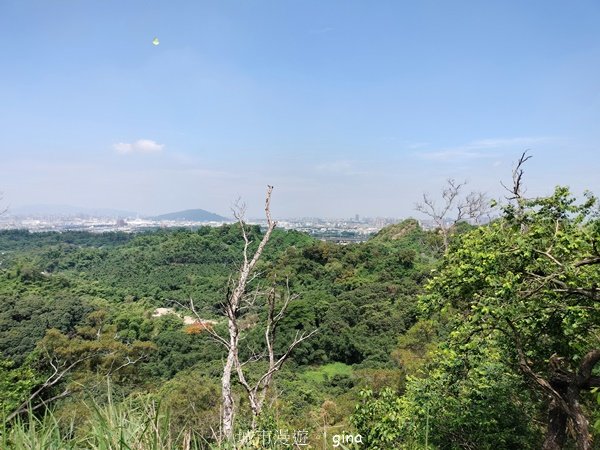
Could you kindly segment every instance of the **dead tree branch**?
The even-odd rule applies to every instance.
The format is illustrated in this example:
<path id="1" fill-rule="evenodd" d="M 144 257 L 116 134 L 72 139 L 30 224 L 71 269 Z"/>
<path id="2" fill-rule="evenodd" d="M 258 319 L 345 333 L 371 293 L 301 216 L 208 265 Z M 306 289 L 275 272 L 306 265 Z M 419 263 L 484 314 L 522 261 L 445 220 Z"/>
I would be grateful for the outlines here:
<path id="1" fill-rule="evenodd" d="M 519 159 L 515 165 L 512 172 L 512 186 L 510 187 L 506 186 L 502 181 L 501 185 L 507 190 L 510 195 L 505 198 L 509 201 L 515 201 L 519 202 L 524 199 L 523 194 L 524 196 L 523 179 L 524 172 L 523 165 L 533 156 L 527 154 L 529 150 L 525 150 L 521 155 Z"/>
<path id="2" fill-rule="evenodd" d="M 267 222 L 267 228 L 254 254 L 250 257 L 249 250 L 251 244 L 245 224 L 245 205 L 239 202 L 234 209 L 234 215 L 240 226 L 244 243 L 242 254 L 243 260 L 237 277 L 228 288 L 228 294 L 223 307 L 224 313 L 227 319 L 228 338 L 223 338 L 214 333 L 212 336 L 227 347 L 227 356 L 224 366 L 222 378 L 222 423 L 224 438 L 229 441 L 233 438 L 234 428 L 234 418 L 235 412 L 231 381 L 232 373 L 234 369 L 239 373 L 240 364 L 238 354 L 239 350 L 240 334 L 238 319 L 247 287 L 253 278 L 255 268 L 276 226 L 276 222 L 272 219 L 270 209 L 273 186 L 268 186 L 265 203 L 265 215 Z"/>
<path id="3" fill-rule="evenodd" d="M 442 196 L 443 204 L 439 207 L 433 198 L 426 193 L 423 194 L 423 200 L 415 204 L 415 209 L 420 212 L 431 218 L 436 227 L 442 234 L 444 250 L 448 250 L 450 235 L 458 223 L 464 221 L 468 221 L 479 223 L 483 217 L 490 213 L 490 206 L 487 196 L 483 193 L 474 191 L 461 198 L 461 192 L 467 183 L 463 182 L 460 183 L 451 178 L 447 180 L 447 185 L 442 191 Z"/>

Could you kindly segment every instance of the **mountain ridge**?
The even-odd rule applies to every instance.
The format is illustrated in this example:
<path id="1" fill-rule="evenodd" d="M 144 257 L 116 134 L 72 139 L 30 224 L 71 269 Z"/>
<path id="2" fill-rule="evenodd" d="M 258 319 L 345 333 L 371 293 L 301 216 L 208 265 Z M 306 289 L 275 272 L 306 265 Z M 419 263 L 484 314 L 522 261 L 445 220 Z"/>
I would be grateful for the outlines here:
<path id="1" fill-rule="evenodd" d="M 231 219 L 199 208 L 197 209 L 190 209 L 168 213 L 163 214 L 150 217 L 150 219 L 159 221 L 164 220 L 174 220 L 204 222 L 227 222 Z"/>

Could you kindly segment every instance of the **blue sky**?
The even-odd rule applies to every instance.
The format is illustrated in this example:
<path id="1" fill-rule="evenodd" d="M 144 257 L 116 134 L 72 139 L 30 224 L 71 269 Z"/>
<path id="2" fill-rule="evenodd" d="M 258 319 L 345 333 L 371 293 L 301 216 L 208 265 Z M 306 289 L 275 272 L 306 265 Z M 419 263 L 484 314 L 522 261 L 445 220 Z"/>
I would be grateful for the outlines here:
<path id="1" fill-rule="evenodd" d="M 266 184 L 275 184 L 273 207 L 275 216 L 405 216 L 414 214 L 413 207 L 423 191 L 436 193 L 447 177 L 468 180 L 471 188 L 501 196 L 500 180 L 509 180 L 512 162 L 528 147 L 534 156 L 527 166 L 526 182 L 530 195 L 549 193 L 555 184 L 568 184 L 578 193 L 587 188 L 600 194 L 600 3 L 596 1 L 365 1 L 339 0 L 216 1 L 0 0 L 0 189 L 10 207 L 46 203 L 119 208 L 150 214 L 197 207 L 226 215 L 238 196 L 244 197 L 251 215 L 259 215 Z"/>

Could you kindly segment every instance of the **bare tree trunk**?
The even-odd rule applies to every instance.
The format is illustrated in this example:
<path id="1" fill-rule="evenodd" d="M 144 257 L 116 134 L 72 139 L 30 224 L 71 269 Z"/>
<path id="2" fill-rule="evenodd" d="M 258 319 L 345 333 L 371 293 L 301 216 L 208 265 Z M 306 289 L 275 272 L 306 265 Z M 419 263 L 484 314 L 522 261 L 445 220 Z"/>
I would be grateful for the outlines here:
<path id="1" fill-rule="evenodd" d="M 571 381 L 565 390 L 564 384 L 560 387 L 555 388 L 564 400 L 563 404 L 553 399 L 550 401 L 548 418 L 548 423 L 546 435 L 542 449 L 545 450 L 562 450 L 566 444 L 568 431 L 570 422 L 576 444 L 577 450 L 591 450 L 593 446 L 593 439 L 589 429 L 589 422 L 584 413 L 579 402 L 580 391 L 575 382 Z"/>
<path id="2" fill-rule="evenodd" d="M 444 251 L 447 252 L 449 247 L 449 238 L 448 236 L 449 232 L 450 231 L 442 226 L 440 229 L 441 233 L 442 233 L 443 241 Z"/>
<path id="3" fill-rule="evenodd" d="M 254 400 L 251 400 L 251 408 L 252 414 L 251 429 L 255 431 L 258 425 L 258 420 L 260 415 L 262 411 L 262 403 L 258 403 Z"/>
<path id="4" fill-rule="evenodd" d="M 593 439 L 589 429 L 589 422 L 583 411 L 579 402 L 579 389 L 575 387 L 576 393 L 576 397 L 571 399 L 571 395 L 568 395 L 572 411 L 572 415 L 571 419 L 573 426 L 577 448 L 579 450 L 592 450 L 593 446 Z M 569 391 L 571 391 L 570 387 Z"/>
<path id="5" fill-rule="evenodd" d="M 600 350 L 592 350 L 585 355 L 576 374 L 559 365 L 560 358 L 550 357 L 551 371 L 550 381 L 546 381 L 537 375 L 539 383 L 550 396 L 547 431 L 542 450 L 562 450 L 567 442 L 568 432 L 570 428 L 578 450 L 593 450 L 593 437 L 590 431 L 589 422 L 580 404 L 581 390 L 588 390 L 598 385 L 598 378 L 592 376 L 592 369 L 600 359 Z M 530 376 L 534 373 L 529 371 Z"/>
<path id="6" fill-rule="evenodd" d="M 249 297 L 246 291 L 248 285 L 256 277 L 255 268 L 276 225 L 270 214 L 270 203 L 273 186 L 268 186 L 265 204 L 265 214 L 267 221 L 267 229 L 253 255 L 249 254 L 250 241 L 244 220 L 245 209 L 244 205 L 237 205 L 233 212 L 240 226 L 244 243 L 242 263 L 236 280 L 230 279 L 229 288 L 222 308 L 228 324 L 228 338 L 221 336 L 210 327 L 206 330 L 213 338 L 227 349 L 227 358 L 223 367 L 222 382 L 222 409 L 221 413 L 222 429 L 222 438 L 227 441 L 232 441 L 234 437 L 235 406 L 232 389 L 232 374 L 235 369 L 239 381 L 246 391 L 252 413 L 252 429 L 256 429 L 266 395 L 274 374 L 288 358 L 295 347 L 314 334 L 316 329 L 309 333 L 298 332 L 283 354 L 278 359 L 275 355 L 274 345 L 276 329 L 290 302 L 295 297 L 289 294 L 289 287 L 278 312 L 275 311 L 275 288 L 271 289 L 268 296 L 268 315 L 265 336 L 269 365 L 267 370 L 252 387 L 244 375 L 243 367 L 246 363 L 239 362 L 239 350 L 240 336 L 238 321 L 243 307 L 252 307 L 259 293 L 258 291 Z M 264 355 L 254 355 L 248 362 L 261 360 Z M 193 313 L 200 318 L 190 298 L 190 307 Z"/>
<path id="7" fill-rule="evenodd" d="M 251 282 L 254 269 L 258 262 L 276 224 L 271 218 L 270 211 L 270 202 L 273 186 L 268 186 L 265 204 L 265 211 L 268 224 L 267 229 L 254 254 L 251 258 L 249 252 L 250 241 L 244 220 L 245 207 L 241 205 L 234 209 L 234 214 L 241 228 L 242 236 L 244 240 L 243 259 L 238 275 L 237 280 L 230 285 L 223 307 L 228 323 L 228 340 L 210 329 L 206 330 L 227 349 L 227 358 L 223 368 L 222 381 L 222 409 L 221 416 L 223 437 L 227 441 L 233 441 L 234 434 L 235 407 L 231 381 L 233 370 L 237 368 L 239 340 L 238 318 L 248 283 Z M 191 300 L 190 306 L 195 315 L 200 318 Z"/>
<path id="8" fill-rule="evenodd" d="M 544 442 L 541 450 L 561 450 L 566 443 L 567 435 L 566 433 L 568 416 L 563 410 L 557 402 L 553 399 L 550 403 L 549 409 L 547 430 Z"/>
<path id="9" fill-rule="evenodd" d="M 230 349 L 223 369 L 222 382 L 222 427 L 224 438 L 227 440 L 232 440 L 234 433 L 234 405 L 231 382 L 231 376 L 234 363 L 234 357 Z"/>
<path id="10" fill-rule="evenodd" d="M 531 368 L 523 350 L 519 333 L 512 322 L 507 320 L 509 326 L 513 333 L 513 337 L 521 371 L 536 384 L 539 389 L 547 395 L 550 400 L 548 411 L 548 422 L 546 436 L 542 448 L 544 450 L 561 450 L 567 441 L 569 427 L 573 432 L 577 450 L 593 450 L 593 437 L 589 429 L 589 422 L 580 405 L 580 394 L 582 390 L 587 391 L 600 386 L 600 378 L 592 375 L 594 368 L 600 361 L 600 349 L 589 350 L 583 357 L 576 372 L 568 369 L 565 365 L 563 359 L 554 354 L 549 358 L 550 376 L 546 379 Z"/>

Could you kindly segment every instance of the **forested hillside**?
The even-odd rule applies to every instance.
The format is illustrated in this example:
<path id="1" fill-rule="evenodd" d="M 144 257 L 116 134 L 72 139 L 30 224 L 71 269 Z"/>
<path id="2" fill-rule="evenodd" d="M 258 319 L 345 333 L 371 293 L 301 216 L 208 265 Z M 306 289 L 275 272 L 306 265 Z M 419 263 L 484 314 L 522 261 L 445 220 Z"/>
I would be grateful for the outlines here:
<path id="1" fill-rule="evenodd" d="M 173 308 L 184 316 L 189 299 L 193 299 L 198 314 L 222 325 L 221 303 L 227 294 L 228 278 L 235 274 L 242 254 L 243 241 L 238 224 L 214 228 L 149 232 L 133 236 L 115 234 L 53 233 L 1 232 L 0 241 L 4 243 L 0 289 L 0 342 L 5 377 L 21 380 L 18 393 L 11 382 L 3 386 L 2 407 L 5 415 L 11 413 L 44 378 L 52 373 L 55 360 L 72 362 L 95 352 L 93 357 L 75 365 L 62 379 L 33 399 L 34 407 L 66 390 L 70 393 L 52 403 L 52 411 L 63 420 L 75 420 L 78 438 L 92 412 L 85 407 L 91 398 L 104 404 L 110 377 L 114 400 L 163 399 L 162 408 L 173 408 L 174 426 L 191 429 L 210 442 L 211 434 L 190 425 L 198 422 L 218 429 L 218 381 L 222 365 L 223 350 L 204 333 L 186 325 L 175 313 L 153 318 L 155 308 Z M 316 336 L 296 348 L 272 390 L 278 396 L 272 411 L 286 427 L 311 431 L 317 441 L 322 433 L 322 414 L 327 415 L 326 425 L 347 425 L 361 388 L 386 385 L 399 393 L 404 383 L 403 372 L 393 354 L 398 339 L 417 319 L 416 299 L 437 257 L 436 235 L 422 231 L 413 219 L 385 230 L 366 243 L 344 246 L 315 240 L 304 234 L 275 230 L 261 261 L 261 277 L 255 284 L 275 282 L 297 295 L 278 330 L 282 336 L 299 329 L 318 329 Z M 262 335 L 251 313 L 245 319 L 248 334 L 242 352 L 250 352 Z M 261 230 L 254 226 L 249 233 L 252 240 L 259 240 Z M 127 360 L 140 360 L 114 371 Z"/>
<path id="2" fill-rule="evenodd" d="M 513 202 L 503 207 L 499 218 L 481 227 L 461 224 L 453 229 L 447 252 L 438 231 L 424 231 L 413 218 L 383 229 L 366 243 L 342 245 L 318 241 L 302 233 L 275 229 L 247 289 L 250 296 L 237 317 L 241 336 L 239 354 L 250 380 L 258 380 L 265 369 L 264 336 L 276 332 L 263 324 L 277 323 L 275 355 L 281 355 L 293 337 L 316 330 L 315 334 L 299 343 L 275 375 L 257 424 L 251 422 L 251 405 L 241 382 L 233 383 L 238 448 L 292 448 L 296 438 L 296 448 L 331 448 L 333 435 L 361 435 L 360 443 L 343 443 L 348 448 L 482 449 L 549 448 L 592 448 L 594 429 L 600 428 L 597 405 L 600 316 L 598 303 L 600 224 L 596 200 L 591 196 L 578 203 L 565 188 L 558 188 L 552 197 Z M 243 259 L 245 241 L 239 224 L 195 230 L 163 230 L 138 234 L 30 233 L 19 231 L 0 232 L 0 413 L 4 417 L 0 440 L 3 448 L 216 448 L 222 444 L 220 383 L 227 351 L 214 336 L 227 336 L 224 305 Z M 274 305 L 290 300 L 284 315 L 269 323 L 269 291 Z M 249 250 L 255 251 L 264 233 L 258 226 L 247 227 Z"/>

